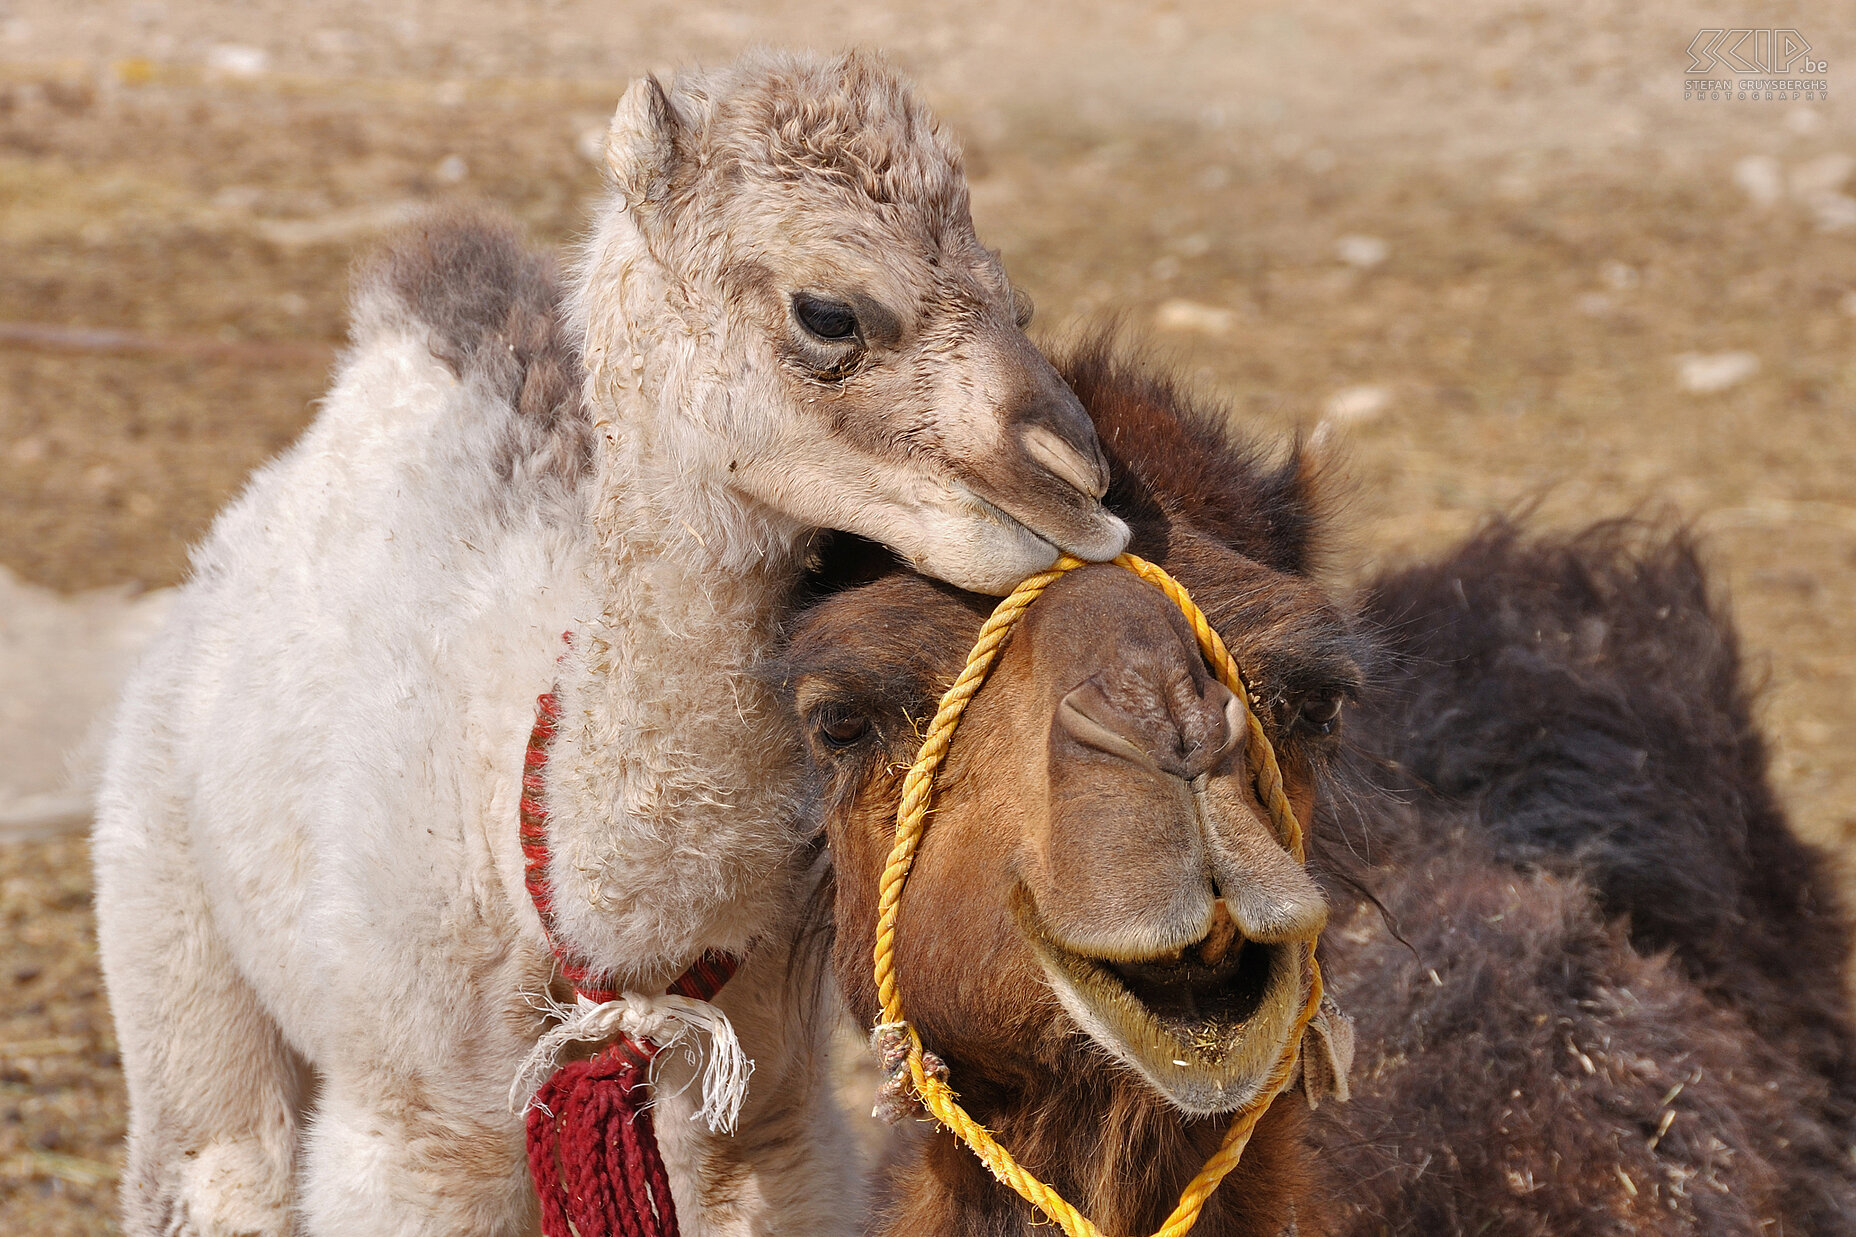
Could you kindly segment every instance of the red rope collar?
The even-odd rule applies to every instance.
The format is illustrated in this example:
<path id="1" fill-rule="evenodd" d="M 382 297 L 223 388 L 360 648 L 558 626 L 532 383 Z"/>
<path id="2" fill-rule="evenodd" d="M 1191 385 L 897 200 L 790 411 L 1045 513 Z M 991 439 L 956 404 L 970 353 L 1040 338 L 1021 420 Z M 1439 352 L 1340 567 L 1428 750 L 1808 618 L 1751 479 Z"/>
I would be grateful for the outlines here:
<path id="1" fill-rule="evenodd" d="M 572 984 L 576 992 L 599 1004 L 618 999 L 618 991 L 595 984 L 593 966 L 562 943 L 554 921 L 552 893 L 547 878 L 550 854 L 546 828 L 549 817 L 545 804 L 544 774 L 550 745 L 557 732 L 560 707 L 554 691 L 537 697 L 537 713 L 525 753 L 519 812 L 519 836 L 524 859 L 525 885 L 541 921 L 544 936 L 561 974 Z M 711 1002 L 738 968 L 739 959 L 722 951 L 708 951 L 667 988 L 670 993 Z"/>
<path id="2" fill-rule="evenodd" d="M 591 1059 L 563 1064 L 538 1091 L 527 1113 L 527 1150 L 546 1237 L 676 1237 L 678 1229 L 668 1177 L 656 1143 L 648 1101 L 650 1065 L 658 1050 L 656 1044 L 621 1035 Z M 527 887 L 560 972 L 579 994 L 599 1004 L 615 1000 L 620 994 L 595 982 L 593 965 L 563 944 L 554 919 L 552 893 L 547 881 L 549 858 L 544 773 L 561 710 L 555 693 L 538 696 L 537 714 L 524 757 L 519 831 Z M 710 950 L 669 986 L 671 994 L 712 1001 L 740 964 L 733 955 Z"/>

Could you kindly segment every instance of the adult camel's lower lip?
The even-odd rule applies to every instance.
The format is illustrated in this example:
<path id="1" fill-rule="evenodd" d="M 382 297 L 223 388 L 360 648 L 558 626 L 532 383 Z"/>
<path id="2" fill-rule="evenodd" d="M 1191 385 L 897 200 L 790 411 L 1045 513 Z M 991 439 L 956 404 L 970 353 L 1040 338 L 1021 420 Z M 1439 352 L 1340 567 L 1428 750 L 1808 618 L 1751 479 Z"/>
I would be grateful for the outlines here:
<path id="1" fill-rule="evenodd" d="M 1293 945 L 1245 941 L 1234 943 L 1215 966 L 1198 962 L 1191 954 L 1141 961 L 1095 959 L 1062 946 L 1044 930 L 1028 892 L 1018 898 L 1020 921 L 1061 1003 L 1085 1033 L 1142 1075 L 1177 1107 L 1202 1116 L 1244 1108 L 1259 1096 L 1294 1027 L 1304 983 L 1301 949 Z"/>

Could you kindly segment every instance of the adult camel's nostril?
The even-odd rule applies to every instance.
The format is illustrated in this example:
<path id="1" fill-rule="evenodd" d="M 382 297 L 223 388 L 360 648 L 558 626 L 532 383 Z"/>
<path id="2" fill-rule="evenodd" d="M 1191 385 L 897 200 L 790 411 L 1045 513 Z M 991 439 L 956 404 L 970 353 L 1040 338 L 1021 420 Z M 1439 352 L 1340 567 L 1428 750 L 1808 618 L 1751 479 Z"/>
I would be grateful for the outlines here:
<path id="1" fill-rule="evenodd" d="M 1162 678 L 1151 674 L 1097 674 L 1067 694 L 1060 702 L 1056 713 L 1059 727 L 1082 746 L 1130 761 L 1141 768 L 1178 777 L 1189 782 L 1214 771 L 1222 763 L 1236 736 L 1241 715 L 1237 699 L 1220 682 L 1207 678 L 1195 683 L 1193 676 L 1182 672 Z"/>

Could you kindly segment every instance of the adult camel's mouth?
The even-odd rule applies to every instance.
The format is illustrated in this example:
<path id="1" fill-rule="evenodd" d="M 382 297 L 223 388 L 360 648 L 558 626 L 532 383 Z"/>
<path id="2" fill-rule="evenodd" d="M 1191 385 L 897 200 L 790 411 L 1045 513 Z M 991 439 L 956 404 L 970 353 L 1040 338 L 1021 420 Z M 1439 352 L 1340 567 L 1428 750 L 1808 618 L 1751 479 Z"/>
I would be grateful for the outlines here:
<path id="1" fill-rule="evenodd" d="M 1188 1114 L 1206 1116 L 1240 1110 L 1259 1099 L 1295 1027 L 1305 989 L 1303 947 L 1296 943 L 1265 943 L 1231 935 L 1209 948 L 1211 937 L 1185 949 L 1137 960 L 1093 956 L 1065 946 L 1048 932 L 1028 891 L 1022 888 L 1016 901 L 1020 922 L 1060 1002 L 1083 1031 L 1114 1056 L 1135 1069 L 1161 1094 Z"/>

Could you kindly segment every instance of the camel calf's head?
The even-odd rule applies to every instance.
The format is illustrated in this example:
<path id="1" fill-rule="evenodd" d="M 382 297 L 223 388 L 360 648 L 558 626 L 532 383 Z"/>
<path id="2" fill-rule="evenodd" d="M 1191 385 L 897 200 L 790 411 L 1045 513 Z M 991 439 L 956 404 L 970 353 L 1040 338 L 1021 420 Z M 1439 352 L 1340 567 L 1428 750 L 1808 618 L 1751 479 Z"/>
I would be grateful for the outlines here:
<path id="1" fill-rule="evenodd" d="M 932 1049 L 950 1059 L 961 1094 L 981 1097 L 1032 1072 L 1081 1080 L 1094 1065 L 1077 1032 L 1136 1072 L 1178 1109 L 1196 1116 L 1234 1111 L 1256 1099 L 1291 1034 L 1307 988 L 1303 951 L 1325 925 L 1326 899 L 1271 829 L 1244 762 L 1241 705 L 1204 666 L 1187 621 L 1157 590 L 1120 568 L 1094 565 L 1063 576 L 1024 616 L 958 729 L 941 774 L 926 836 L 903 896 L 897 939 L 898 975 L 906 1009 Z M 830 598 L 803 617 L 786 667 L 794 708 L 811 744 L 837 876 L 838 971 L 860 1015 L 875 1013 L 869 970 L 878 879 L 892 841 L 900 786 L 937 693 L 958 673 L 984 607 L 919 578 L 893 577 Z M 1233 586 L 1221 625 L 1239 659 L 1259 672 L 1290 796 L 1305 823 L 1312 813 L 1313 773 L 1340 702 L 1358 677 L 1338 612 L 1310 585 L 1220 550 Z"/>
<path id="2" fill-rule="evenodd" d="M 591 261 L 616 265 L 609 280 L 595 271 L 588 302 L 617 285 L 613 304 L 583 304 L 594 371 L 630 362 L 608 354 L 631 331 L 670 345 L 680 372 L 665 376 L 686 392 L 678 431 L 692 436 L 682 454 L 720 483 L 805 525 L 853 531 L 897 548 L 922 570 L 971 588 L 1001 593 L 1063 551 L 1098 560 L 1121 550 L 1127 528 L 1101 506 L 1108 470 L 1090 422 L 1075 397 L 1023 333 L 1030 307 L 974 233 L 959 153 L 937 122 L 892 71 L 868 56 L 853 53 L 827 62 L 766 54 L 710 74 L 684 74 L 667 91 L 653 78 L 634 84 L 615 115 L 606 156 L 627 229 L 595 240 Z M 648 276 L 663 282 L 662 297 L 636 299 L 658 322 L 637 322 L 620 312 L 627 281 Z"/>

